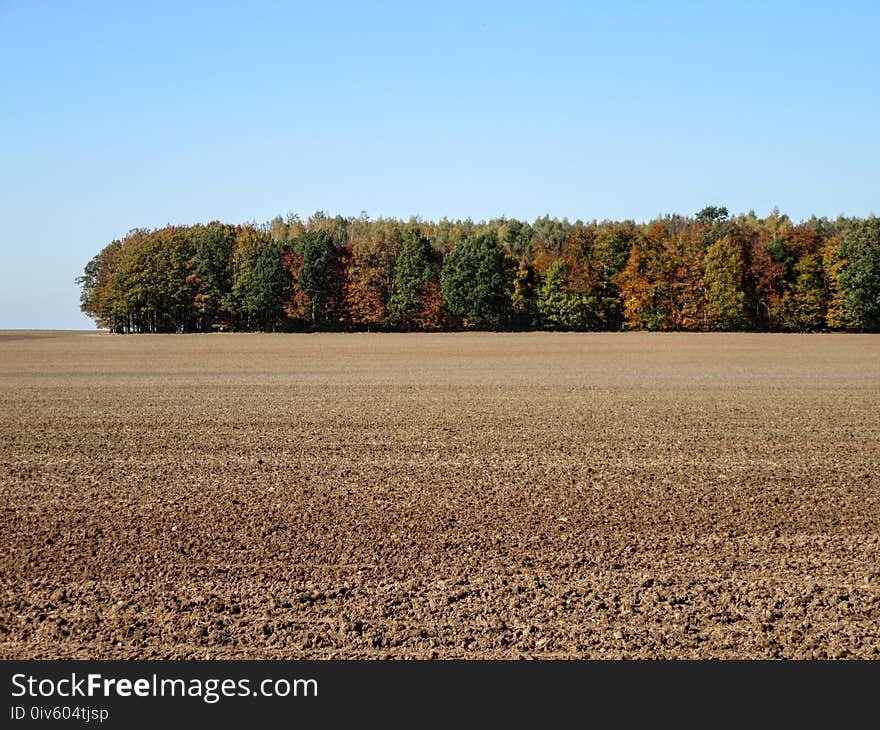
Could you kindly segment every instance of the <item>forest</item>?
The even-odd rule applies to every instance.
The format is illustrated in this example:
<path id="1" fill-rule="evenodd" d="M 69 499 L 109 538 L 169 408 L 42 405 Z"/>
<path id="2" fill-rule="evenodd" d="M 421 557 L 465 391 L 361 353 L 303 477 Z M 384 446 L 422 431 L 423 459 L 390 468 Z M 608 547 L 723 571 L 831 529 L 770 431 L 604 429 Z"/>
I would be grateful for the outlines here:
<path id="1" fill-rule="evenodd" d="M 708 206 L 693 216 L 667 215 L 643 224 L 632 221 L 574 222 L 544 216 L 530 223 L 504 217 L 487 221 L 409 219 L 329 216 L 320 211 L 304 221 L 294 214 L 262 224 L 204 224 L 135 230 L 103 247 L 80 275 L 81 309 L 101 327 L 117 333 L 169 333 L 231 331 L 421 331 L 457 330 L 850 331 L 880 331 L 880 218 L 813 218 L 796 224 L 776 209 L 763 219 L 752 212 L 732 217 L 725 207 Z"/>

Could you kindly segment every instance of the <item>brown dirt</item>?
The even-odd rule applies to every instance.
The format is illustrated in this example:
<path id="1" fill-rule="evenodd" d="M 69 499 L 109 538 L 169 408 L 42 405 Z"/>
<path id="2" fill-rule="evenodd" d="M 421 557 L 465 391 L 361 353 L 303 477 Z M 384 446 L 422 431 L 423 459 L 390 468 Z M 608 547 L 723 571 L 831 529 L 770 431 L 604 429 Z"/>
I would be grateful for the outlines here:
<path id="1" fill-rule="evenodd" d="M 880 657 L 880 337 L 853 335 L 548 334 L 115 336 L 85 333 L 0 333 L 0 657 L 9 658 L 638 657 Z"/>

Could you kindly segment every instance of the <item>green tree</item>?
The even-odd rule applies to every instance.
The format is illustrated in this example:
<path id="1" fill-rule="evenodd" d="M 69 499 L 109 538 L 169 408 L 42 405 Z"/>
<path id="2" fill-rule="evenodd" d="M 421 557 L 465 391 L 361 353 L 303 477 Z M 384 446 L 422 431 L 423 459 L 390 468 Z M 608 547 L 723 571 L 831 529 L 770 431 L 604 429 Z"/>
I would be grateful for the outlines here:
<path id="1" fill-rule="evenodd" d="M 192 280 L 196 287 L 195 305 L 198 313 L 198 330 L 207 331 L 231 318 L 225 307 L 227 296 L 232 286 L 232 256 L 235 246 L 235 228 L 215 221 L 204 226 L 195 227 L 192 234 L 193 245 Z"/>
<path id="2" fill-rule="evenodd" d="M 515 219 L 501 219 L 498 223 L 498 239 L 500 245 L 516 255 L 525 257 L 530 255 L 532 242 L 533 232 L 529 224 Z"/>
<path id="3" fill-rule="evenodd" d="M 273 242 L 270 235 L 254 226 L 249 225 L 236 227 L 235 238 L 231 259 L 231 284 L 223 300 L 223 308 L 231 313 L 236 328 L 247 330 L 259 326 L 251 317 L 252 308 L 245 305 L 244 301 L 251 286 L 250 281 L 257 261 L 262 253 Z"/>
<path id="4" fill-rule="evenodd" d="M 623 305 L 618 280 L 628 262 L 632 248 L 640 236 L 634 222 L 629 221 L 622 223 L 607 223 L 595 228 L 591 250 L 593 264 L 599 276 L 600 296 L 599 316 L 604 329 L 621 329 L 624 321 Z"/>
<path id="5" fill-rule="evenodd" d="M 580 330 L 594 328 L 597 322 L 597 297 L 591 293 L 577 290 L 572 287 L 569 278 L 571 272 L 569 264 L 563 259 L 559 258 L 552 262 L 544 274 L 537 293 L 537 307 L 543 321 L 555 328 Z"/>
<path id="6" fill-rule="evenodd" d="M 849 317 L 855 326 L 866 331 L 880 331 L 880 218 L 873 217 L 862 221 L 852 221 L 845 227 L 840 245 L 840 256 L 845 262 L 838 275 Z"/>
<path id="7" fill-rule="evenodd" d="M 328 315 L 328 305 L 331 299 L 334 280 L 332 268 L 335 261 L 335 248 L 333 242 L 333 226 L 323 225 L 317 230 L 309 231 L 298 236 L 293 243 L 293 248 L 301 261 L 296 276 L 295 285 L 307 300 L 307 317 L 311 325 L 315 327 L 324 322 Z M 329 219 L 321 218 L 322 223 Z"/>
<path id="8" fill-rule="evenodd" d="M 445 257 L 441 279 L 442 294 L 448 310 L 454 315 L 461 318 L 463 325 L 468 328 L 491 328 L 500 326 L 505 320 L 505 273 L 504 256 L 493 235 L 483 234 L 466 238 Z"/>
<path id="9" fill-rule="evenodd" d="M 396 261 L 393 280 L 393 293 L 390 299 L 393 323 L 408 329 L 414 325 L 414 319 L 423 306 L 422 300 L 428 285 L 436 276 L 433 252 L 428 240 L 417 225 L 408 225 L 404 231 L 400 252 Z"/>
<path id="10" fill-rule="evenodd" d="M 729 212 L 726 207 L 712 206 L 706 206 L 696 214 L 696 218 L 697 222 L 713 226 L 728 220 Z"/>
<path id="11" fill-rule="evenodd" d="M 285 270 L 282 266 L 282 258 L 286 245 L 277 241 L 272 241 L 260 251 L 252 267 L 242 293 L 242 309 L 247 315 L 250 328 L 262 331 L 276 331 L 282 316 L 282 298 L 286 285 Z"/>
<path id="12" fill-rule="evenodd" d="M 793 249 L 789 241 L 785 238 L 775 238 L 766 245 L 766 250 L 773 262 L 778 264 L 784 268 L 785 276 L 790 282 L 794 277 L 794 270 L 797 263 L 797 254 Z"/>

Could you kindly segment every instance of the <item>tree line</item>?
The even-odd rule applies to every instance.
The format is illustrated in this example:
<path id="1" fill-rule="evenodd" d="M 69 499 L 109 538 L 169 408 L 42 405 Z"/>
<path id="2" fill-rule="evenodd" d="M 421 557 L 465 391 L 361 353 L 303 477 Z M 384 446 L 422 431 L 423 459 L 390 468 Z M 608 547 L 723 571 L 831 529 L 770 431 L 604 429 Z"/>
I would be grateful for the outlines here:
<path id="1" fill-rule="evenodd" d="M 506 218 L 478 222 L 331 216 L 320 212 L 303 221 L 294 214 L 262 225 L 213 223 L 137 230 L 107 245 L 88 263 L 79 279 L 82 310 L 102 327 L 118 333 L 353 330 L 398 331 L 552 329 L 556 330 L 763 331 L 880 331 L 880 218 L 813 218 L 796 224 L 776 210 L 763 219 L 752 213 L 732 217 L 725 208 L 710 206 L 693 216 L 668 215 L 646 223 L 630 221 L 572 222 L 544 216 L 530 223 Z"/>

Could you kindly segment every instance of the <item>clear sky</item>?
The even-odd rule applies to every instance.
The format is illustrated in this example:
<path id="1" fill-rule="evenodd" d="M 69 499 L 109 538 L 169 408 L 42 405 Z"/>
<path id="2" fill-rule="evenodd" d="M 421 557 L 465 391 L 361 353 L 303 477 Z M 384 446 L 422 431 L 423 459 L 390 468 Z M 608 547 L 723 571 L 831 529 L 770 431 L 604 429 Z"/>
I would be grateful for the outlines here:
<path id="1" fill-rule="evenodd" d="M 79 328 L 92 326 L 79 312 L 75 277 L 99 248 L 133 228 L 205 221 L 265 221 L 277 214 L 313 212 L 482 219 L 495 216 L 647 219 L 666 212 L 693 213 L 708 203 L 764 214 L 775 206 L 794 217 L 880 214 L 880 5 L 876 2 L 475 2 L 457 3 L 327 2 L 52 2 L 0 0 L 0 327 Z"/>

